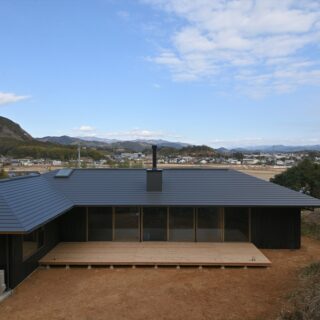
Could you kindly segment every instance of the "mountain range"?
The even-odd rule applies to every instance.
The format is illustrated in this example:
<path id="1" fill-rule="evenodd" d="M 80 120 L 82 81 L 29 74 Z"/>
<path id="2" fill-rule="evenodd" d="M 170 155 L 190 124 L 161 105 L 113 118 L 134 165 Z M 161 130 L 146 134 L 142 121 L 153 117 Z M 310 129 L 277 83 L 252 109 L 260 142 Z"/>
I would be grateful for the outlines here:
<path id="1" fill-rule="evenodd" d="M 78 145 L 79 143 L 83 146 L 90 147 L 112 149 L 124 149 L 136 152 L 140 152 L 146 149 L 151 147 L 154 143 L 160 147 L 165 147 L 177 149 L 181 149 L 190 145 L 186 143 L 166 141 L 161 139 L 157 140 L 153 140 L 149 139 L 145 140 L 144 139 L 128 140 L 123 141 L 114 139 L 108 139 L 92 137 L 72 137 L 63 135 L 65 136 L 48 136 L 41 138 L 37 138 L 38 141 L 55 143 L 63 145 Z"/>
<path id="2" fill-rule="evenodd" d="M 62 136 L 48 136 L 40 138 L 33 138 L 30 134 L 20 127 L 20 125 L 7 118 L 0 116 L 0 153 L 10 149 L 12 145 L 21 149 L 24 145 L 28 145 L 29 150 L 33 146 L 44 148 L 49 147 L 73 148 L 80 143 L 81 145 L 89 148 L 111 150 L 109 151 L 120 150 L 125 150 L 129 152 L 140 152 L 146 149 L 150 149 L 151 145 L 155 144 L 161 147 L 176 149 L 177 151 L 181 149 L 190 147 L 193 145 L 187 143 L 167 141 L 160 139 L 147 139 L 125 140 L 107 139 L 96 137 L 71 137 L 66 135 Z M 241 148 L 236 148 L 228 149 L 223 147 L 215 150 L 217 153 L 225 154 L 237 152 L 248 153 L 259 152 L 274 153 L 289 152 L 312 151 L 320 151 L 320 145 L 305 145 L 297 146 L 275 145 L 265 145 L 261 146 L 256 146 Z"/>
<path id="3" fill-rule="evenodd" d="M 320 145 L 300 145 L 295 146 L 281 145 L 263 145 L 259 146 L 253 146 L 242 148 L 236 148 L 230 149 L 220 148 L 216 150 L 222 153 L 225 151 L 233 152 L 250 153 L 258 152 L 269 153 L 290 153 L 306 151 L 320 151 Z"/>

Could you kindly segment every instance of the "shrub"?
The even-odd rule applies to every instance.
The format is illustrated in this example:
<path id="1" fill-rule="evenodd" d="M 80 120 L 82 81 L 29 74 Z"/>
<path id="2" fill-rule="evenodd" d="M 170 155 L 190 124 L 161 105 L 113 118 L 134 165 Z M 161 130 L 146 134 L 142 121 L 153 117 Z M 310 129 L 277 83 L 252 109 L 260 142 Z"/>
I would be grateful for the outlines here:
<path id="1" fill-rule="evenodd" d="M 320 319 L 320 262 L 315 262 L 304 268 L 300 272 L 300 287 L 292 296 L 291 301 L 292 305 L 289 310 L 282 311 L 278 319 L 279 320 L 315 320 Z"/>

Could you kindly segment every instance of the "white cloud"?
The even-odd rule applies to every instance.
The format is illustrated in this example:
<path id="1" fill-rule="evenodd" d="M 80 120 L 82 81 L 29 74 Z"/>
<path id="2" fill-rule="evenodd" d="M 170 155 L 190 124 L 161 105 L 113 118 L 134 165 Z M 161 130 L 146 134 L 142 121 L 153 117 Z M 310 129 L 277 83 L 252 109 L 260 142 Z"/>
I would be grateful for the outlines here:
<path id="1" fill-rule="evenodd" d="M 178 23 L 176 28 L 169 37 L 169 44 L 160 52 L 149 60 L 166 67 L 170 70 L 173 80 L 180 81 L 210 80 L 216 82 L 225 77 L 230 81 L 234 82 L 237 89 L 250 92 L 254 89 L 264 93 L 273 92 L 286 92 L 302 85 L 319 85 L 320 79 L 320 2 L 313 0 L 157 0 L 140 0 L 177 18 Z M 266 78 L 258 84 L 254 81 L 262 75 Z M 241 76 L 246 70 L 251 74 L 246 77 Z"/>
<path id="2" fill-rule="evenodd" d="M 97 134 L 96 129 L 94 127 L 87 125 L 81 125 L 80 127 L 74 128 L 72 130 L 72 134 L 70 135 L 75 135 L 80 137 L 82 136 L 91 137 L 95 137 Z"/>
<path id="3" fill-rule="evenodd" d="M 168 132 L 150 130 L 144 129 L 135 128 L 130 130 L 124 131 L 105 132 L 98 135 L 104 138 L 117 139 L 125 140 L 146 139 L 169 139 L 176 138 L 174 139 L 181 138 L 181 137 Z"/>
<path id="4" fill-rule="evenodd" d="M 13 103 L 30 98 L 30 96 L 20 96 L 13 93 L 10 93 L 0 92 L 0 105 L 5 105 Z"/>
<path id="5" fill-rule="evenodd" d="M 149 130 L 145 129 L 135 128 L 129 130 L 104 132 L 97 129 L 88 125 L 83 125 L 74 129 L 68 134 L 72 136 L 83 137 L 92 137 L 108 139 L 130 140 L 141 139 L 179 139 L 182 137 L 169 132 Z"/>
<path id="6" fill-rule="evenodd" d="M 91 132 L 95 130 L 96 129 L 92 127 L 87 125 L 83 125 L 79 127 L 78 130 L 84 132 Z"/>

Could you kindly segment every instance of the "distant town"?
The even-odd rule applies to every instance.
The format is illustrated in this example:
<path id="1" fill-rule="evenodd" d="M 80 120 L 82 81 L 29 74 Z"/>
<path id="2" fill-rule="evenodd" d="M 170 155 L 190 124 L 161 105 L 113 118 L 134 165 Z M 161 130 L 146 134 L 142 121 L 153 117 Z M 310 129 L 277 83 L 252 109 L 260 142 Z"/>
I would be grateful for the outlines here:
<path id="1" fill-rule="evenodd" d="M 151 167 L 152 160 L 151 147 L 154 143 L 159 146 L 158 159 L 159 167 L 165 168 L 172 167 L 190 168 L 195 167 L 227 167 L 245 171 L 253 170 L 254 174 L 267 180 L 277 174 L 307 158 L 320 164 L 320 146 L 302 146 L 298 147 L 282 146 L 266 146 L 256 149 L 228 149 L 224 148 L 214 149 L 205 145 L 193 145 L 186 143 L 174 142 L 162 140 L 138 140 L 122 141 L 97 138 L 73 137 L 69 136 L 34 138 L 15 123 L 9 119 L 0 116 L 0 169 L 4 177 L 12 177 L 35 173 L 42 173 L 64 167 L 77 168 L 146 168 Z"/>
<path id="2" fill-rule="evenodd" d="M 213 156 L 184 156 L 168 155 L 164 156 L 160 153 L 158 161 L 160 167 L 229 167 L 241 169 L 273 169 L 281 171 L 295 165 L 303 159 L 312 157 L 315 162 L 320 163 L 320 156 L 313 156 L 310 152 L 288 153 L 239 153 Z M 23 158 L 16 158 L 0 156 L 0 167 L 4 168 L 9 177 L 33 173 L 41 173 L 65 167 L 96 168 L 139 168 L 150 167 L 152 162 L 152 158 L 150 153 L 138 152 L 117 152 L 110 155 L 106 155 L 104 159 L 95 160 L 89 157 L 81 157 L 81 150 L 80 152 L 80 158 L 66 161 L 55 159 L 33 158 L 29 157 Z"/>

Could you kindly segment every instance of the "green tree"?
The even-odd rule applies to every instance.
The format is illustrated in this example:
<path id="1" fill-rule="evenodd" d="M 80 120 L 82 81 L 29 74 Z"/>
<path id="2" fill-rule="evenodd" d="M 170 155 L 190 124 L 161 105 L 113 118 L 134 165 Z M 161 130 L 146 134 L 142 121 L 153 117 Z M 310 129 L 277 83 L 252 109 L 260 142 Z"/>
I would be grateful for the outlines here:
<path id="1" fill-rule="evenodd" d="M 240 161 L 242 161 L 244 157 L 243 154 L 244 153 L 238 152 L 233 152 L 231 156 L 237 160 Z"/>
<path id="2" fill-rule="evenodd" d="M 3 179 L 8 178 L 8 175 L 6 171 L 2 168 L 1 170 L 0 168 L 0 179 Z"/>
<path id="3" fill-rule="evenodd" d="M 320 198 L 320 164 L 315 163 L 308 159 L 304 159 L 306 160 L 301 161 L 297 166 L 290 168 L 284 172 L 275 176 L 274 178 L 270 179 L 270 181 L 283 186 L 290 188 L 294 190 L 303 192 L 310 195 L 314 197 Z"/>

